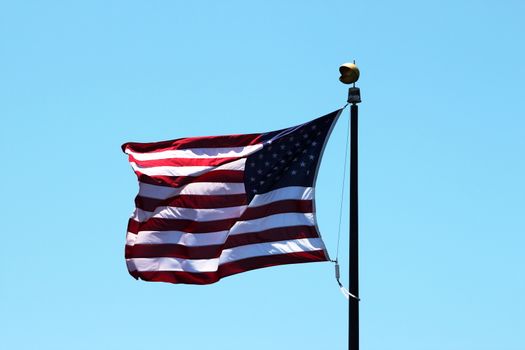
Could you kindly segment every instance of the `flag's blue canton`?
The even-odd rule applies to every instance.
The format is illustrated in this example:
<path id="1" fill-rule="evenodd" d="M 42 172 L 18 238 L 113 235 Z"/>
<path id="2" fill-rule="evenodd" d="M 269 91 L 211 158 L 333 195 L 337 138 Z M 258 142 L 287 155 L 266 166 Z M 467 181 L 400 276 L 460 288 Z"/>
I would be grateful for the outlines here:
<path id="1" fill-rule="evenodd" d="M 245 184 L 246 192 L 250 200 L 257 194 L 265 193 L 281 187 L 296 186 L 313 187 L 316 173 L 322 150 L 329 132 L 339 113 L 337 111 L 299 126 L 267 134 L 267 140 L 282 134 L 269 143 L 265 144 L 263 148 L 248 157 L 245 166 Z"/>

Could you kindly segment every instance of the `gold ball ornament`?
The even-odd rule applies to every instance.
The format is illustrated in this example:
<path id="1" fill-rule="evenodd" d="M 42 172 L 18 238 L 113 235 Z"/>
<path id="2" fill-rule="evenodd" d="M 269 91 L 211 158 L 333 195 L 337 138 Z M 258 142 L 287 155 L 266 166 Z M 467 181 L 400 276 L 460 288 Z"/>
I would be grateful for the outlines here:
<path id="1" fill-rule="evenodd" d="M 360 73 L 358 67 L 353 63 L 345 63 L 339 67 L 339 70 L 341 75 L 339 79 L 342 83 L 347 84 L 351 84 L 356 82 L 359 78 Z"/>

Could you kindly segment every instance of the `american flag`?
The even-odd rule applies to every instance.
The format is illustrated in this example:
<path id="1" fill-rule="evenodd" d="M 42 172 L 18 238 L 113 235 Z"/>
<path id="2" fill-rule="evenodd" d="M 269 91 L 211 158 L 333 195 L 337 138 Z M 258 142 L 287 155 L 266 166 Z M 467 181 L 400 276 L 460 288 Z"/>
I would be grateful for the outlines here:
<path id="1" fill-rule="evenodd" d="M 128 223 L 125 253 L 128 270 L 133 277 L 148 281 L 195 284 L 211 284 L 224 277 L 254 269 L 283 264 L 328 261 L 328 255 L 318 229 L 315 216 L 314 193 L 315 181 L 322 154 L 330 133 L 342 110 L 338 110 L 324 116 L 297 126 L 267 133 L 186 138 L 152 143 L 125 143 L 122 148 L 139 180 L 139 192 L 135 199 L 136 208 Z"/>

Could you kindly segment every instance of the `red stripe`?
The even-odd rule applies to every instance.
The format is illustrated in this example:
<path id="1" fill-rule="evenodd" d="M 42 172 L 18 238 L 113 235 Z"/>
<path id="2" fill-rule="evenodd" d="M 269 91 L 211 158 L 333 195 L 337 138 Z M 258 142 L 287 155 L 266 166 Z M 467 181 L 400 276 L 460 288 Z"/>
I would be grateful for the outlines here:
<path id="1" fill-rule="evenodd" d="M 227 239 L 223 249 L 226 249 L 251 244 L 299 239 L 308 238 L 318 238 L 319 234 L 314 226 L 292 226 L 288 227 L 280 227 L 257 232 L 253 232 L 230 236 Z"/>
<path id="2" fill-rule="evenodd" d="M 239 159 L 243 157 L 235 157 L 213 158 L 169 158 L 165 159 L 145 160 L 138 160 L 130 154 L 129 157 L 129 162 L 134 162 L 139 166 L 144 168 L 148 167 L 167 166 L 217 166 L 222 165 Z"/>
<path id="3" fill-rule="evenodd" d="M 219 257 L 223 249 L 232 248 L 252 244 L 281 241 L 309 238 L 318 238 L 319 236 L 314 226 L 295 226 L 293 227 L 286 227 L 239 235 L 229 236 L 224 245 L 194 246 L 187 246 L 176 244 L 136 244 L 132 246 L 126 245 L 125 254 L 126 259 L 135 258 L 150 258 L 165 257 L 185 259 L 210 259 Z"/>
<path id="4" fill-rule="evenodd" d="M 198 284 L 210 284 L 216 282 L 221 278 L 239 273 L 261 268 L 279 265 L 313 262 L 329 261 L 328 260 L 323 250 L 295 253 L 257 257 L 245 259 L 229 263 L 219 266 L 218 272 L 208 272 L 196 273 L 173 271 L 145 271 L 143 272 L 135 271 L 129 272 L 133 277 L 148 281 L 175 283 Z"/>
<path id="5" fill-rule="evenodd" d="M 136 234 L 139 232 L 139 222 L 136 221 L 132 219 L 129 219 L 128 222 L 127 228 L 127 232 L 130 232 Z"/>
<path id="6" fill-rule="evenodd" d="M 191 233 L 203 233 L 227 230 L 229 230 L 238 219 L 237 218 L 200 222 L 190 220 L 176 219 L 168 219 L 152 218 L 147 221 L 140 223 L 131 219 L 128 228 L 129 232 L 136 233 L 140 231 L 181 231 Z"/>
<path id="7" fill-rule="evenodd" d="M 142 153 L 157 152 L 169 150 L 200 148 L 217 148 L 240 147 L 257 144 L 261 142 L 262 134 L 242 134 L 238 135 L 211 136 L 205 137 L 196 137 L 184 138 L 159 142 L 145 143 L 129 142 L 122 145 L 122 151 L 130 150 L 134 152 Z"/>
<path id="8" fill-rule="evenodd" d="M 300 213 L 311 213 L 313 210 L 312 200 L 284 200 L 272 202 L 268 204 L 257 207 L 248 207 L 239 219 L 240 220 L 250 220 L 281 213 L 297 212 Z"/>
<path id="9" fill-rule="evenodd" d="M 218 281 L 221 277 L 215 272 L 209 272 L 197 273 L 174 271 L 149 271 L 145 272 L 133 271 L 129 271 L 130 275 L 137 279 L 141 279 L 146 281 L 157 282 L 179 283 L 190 284 L 195 284 L 202 285 L 214 283 Z"/>
<path id="10" fill-rule="evenodd" d="M 225 264 L 219 266 L 219 273 L 221 277 L 224 277 L 243 272 L 255 269 L 279 265 L 312 262 L 328 261 L 324 251 L 322 250 L 316 250 L 318 251 L 302 252 L 274 255 L 257 257 L 245 259 Z"/>
<path id="11" fill-rule="evenodd" d="M 245 194 L 239 194 L 235 195 L 218 195 L 214 196 L 206 195 L 182 195 L 173 197 L 166 199 L 155 199 L 137 196 L 135 200 L 136 207 L 146 211 L 153 212 L 156 208 L 166 206 L 200 209 L 209 209 L 229 207 L 245 205 L 247 204 L 247 198 Z"/>
<path id="12" fill-rule="evenodd" d="M 125 255 L 126 259 L 135 258 L 150 258 L 165 257 L 187 259 L 210 259 L 219 257 L 223 249 L 221 245 L 215 245 L 196 247 L 191 247 L 175 244 L 137 244 L 132 246 L 126 245 L 125 250 Z"/>
<path id="13" fill-rule="evenodd" d="M 234 170 L 213 170 L 198 176 L 150 176 L 136 172 L 139 181 L 144 183 L 161 186 L 170 187 L 180 187 L 187 184 L 195 182 L 210 182 L 233 183 L 240 183 L 244 182 L 244 171 Z"/>
<path id="14" fill-rule="evenodd" d="M 164 231 L 177 230 L 192 233 L 201 233 L 228 230 L 238 221 L 243 220 L 251 220 L 265 217 L 271 215 L 283 213 L 312 213 L 312 200 L 285 200 L 271 203 L 263 206 L 247 209 L 240 218 L 234 218 L 202 222 L 190 220 L 157 218 L 151 218 L 144 222 L 140 223 L 131 223 L 133 231 L 128 231 L 135 233 L 139 231 Z M 218 207 L 214 201 L 215 197 L 222 197 L 220 196 L 199 196 L 202 197 L 212 197 L 208 203 L 205 198 L 196 199 L 203 202 L 199 203 L 212 208 Z M 223 204 L 231 204 L 230 199 L 224 198 Z M 186 196 L 181 196 L 184 200 L 188 200 L 188 197 L 197 197 L 195 196 Z M 142 202 L 136 207 L 145 207 L 144 202 Z M 181 203 L 179 204 L 192 204 L 191 202 Z M 151 210 L 152 204 L 151 204 L 147 207 Z M 197 208 L 194 206 L 188 206 L 191 208 Z M 170 205 L 174 207 L 180 205 Z M 220 198 L 217 202 L 219 204 Z"/>

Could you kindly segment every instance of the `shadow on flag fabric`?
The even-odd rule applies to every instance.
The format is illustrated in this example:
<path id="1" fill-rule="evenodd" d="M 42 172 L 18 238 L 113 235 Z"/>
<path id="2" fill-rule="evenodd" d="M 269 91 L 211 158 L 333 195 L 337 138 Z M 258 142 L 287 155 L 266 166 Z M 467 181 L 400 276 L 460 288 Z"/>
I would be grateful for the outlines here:
<path id="1" fill-rule="evenodd" d="M 148 281 L 195 284 L 211 284 L 224 277 L 259 268 L 285 264 L 328 261 L 328 255 L 316 224 L 314 200 L 315 182 L 322 154 L 331 131 L 342 110 L 341 109 L 301 125 L 267 133 L 184 138 L 152 143 L 126 143 L 121 146 L 139 180 L 139 192 L 135 199 L 136 208 L 128 223 L 125 254 L 128 270 L 133 277 Z"/>

